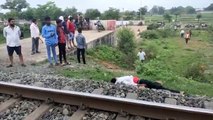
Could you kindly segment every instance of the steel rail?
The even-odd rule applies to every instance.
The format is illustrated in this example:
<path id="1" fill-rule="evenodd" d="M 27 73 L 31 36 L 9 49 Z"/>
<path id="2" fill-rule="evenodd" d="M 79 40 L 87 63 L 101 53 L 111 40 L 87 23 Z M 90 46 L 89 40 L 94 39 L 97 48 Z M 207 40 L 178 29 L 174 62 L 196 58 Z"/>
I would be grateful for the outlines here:
<path id="1" fill-rule="evenodd" d="M 160 119 L 164 119 L 185 120 L 213 120 L 213 110 L 208 109 L 196 108 L 181 106 L 172 105 L 159 103 L 155 103 L 138 100 L 129 99 L 123 98 L 119 98 L 108 96 L 85 93 L 79 92 L 59 90 L 47 88 L 43 88 L 25 85 L 16 84 L 3 82 L 0 82 L 0 93 L 8 94 L 13 95 L 20 95 L 25 98 L 28 98 L 40 100 L 52 100 L 57 103 L 61 103 L 73 105 L 84 106 L 91 108 L 108 111 L 117 112 L 126 112 L 127 114 L 144 116 L 145 117 Z"/>

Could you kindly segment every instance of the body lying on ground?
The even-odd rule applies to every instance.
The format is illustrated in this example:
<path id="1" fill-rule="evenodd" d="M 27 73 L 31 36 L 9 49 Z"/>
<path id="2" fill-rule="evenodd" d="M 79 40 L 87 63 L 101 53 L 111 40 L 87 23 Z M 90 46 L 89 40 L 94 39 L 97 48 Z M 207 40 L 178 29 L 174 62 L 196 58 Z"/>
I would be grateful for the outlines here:
<path id="1" fill-rule="evenodd" d="M 118 84 L 120 83 L 121 85 L 121 83 L 126 85 L 130 85 L 137 86 L 141 87 L 141 86 L 146 88 L 155 89 L 161 89 L 166 90 L 177 93 L 180 93 L 180 91 L 169 89 L 162 86 L 161 83 L 157 82 L 151 82 L 153 81 L 142 79 L 137 78 L 139 77 L 131 76 L 125 76 L 121 77 L 113 78 L 111 80 L 111 83 Z"/>

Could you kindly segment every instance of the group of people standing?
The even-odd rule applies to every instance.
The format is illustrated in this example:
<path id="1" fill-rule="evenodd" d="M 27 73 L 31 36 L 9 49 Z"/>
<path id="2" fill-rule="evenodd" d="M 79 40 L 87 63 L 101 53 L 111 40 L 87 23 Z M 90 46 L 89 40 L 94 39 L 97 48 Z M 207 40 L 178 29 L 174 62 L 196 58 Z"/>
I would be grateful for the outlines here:
<path id="1" fill-rule="evenodd" d="M 46 49 L 49 63 L 49 67 L 53 66 L 52 56 L 53 58 L 56 66 L 61 65 L 67 65 L 71 64 L 67 61 L 66 52 L 66 47 L 67 45 L 68 49 L 72 49 L 77 48 L 77 55 L 78 63 L 81 63 L 80 55 L 81 57 L 82 55 L 83 63 L 86 64 L 85 55 L 86 44 L 86 40 L 83 34 L 82 33 L 82 28 L 79 27 L 77 30 L 78 32 L 77 36 L 75 38 L 75 34 L 76 28 L 72 17 L 64 16 L 66 17 L 60 16 L 56 21 L 56 25 L 55 25 L 51 23 L 51 18 L 49 17 L 45 17 L 45 23 L 43 27 L 42 26 L 41 34 L 44 39 L 45 39 Z M 19 56 L 21 62 L 21 66 L 25 67 L 26 66 L 24 63 L 23 56 L 22 54 L 20 41 L 21 31 L 19 27 L 15 25 L 15 21 L 13 18 L 9 18 L 8 21 L 8 26 L 4 28 L 3 33 L 4 37 L 6 38 L 7 44 L 7 49 L 10 61 L 10 64 L 6 67 L 13 67 L 13 56 L 14 50 Z M 32 41 L 32 51 L 31 55 L 36 55 L 34 54 L 40 53 L 39 48 L 39 41 L 43 42 L 41 38 L 40 37 L 40 32 L 37 21 L 36 19 L 33 19 L 31 25 L 30 24 L 30 29 Z M 59 63 L 56 53 L 56 48 L 58 45 L 59 53 Z M 77 45 L 75 45 L 74 39 L 76 38 L 76 41 Z"/>

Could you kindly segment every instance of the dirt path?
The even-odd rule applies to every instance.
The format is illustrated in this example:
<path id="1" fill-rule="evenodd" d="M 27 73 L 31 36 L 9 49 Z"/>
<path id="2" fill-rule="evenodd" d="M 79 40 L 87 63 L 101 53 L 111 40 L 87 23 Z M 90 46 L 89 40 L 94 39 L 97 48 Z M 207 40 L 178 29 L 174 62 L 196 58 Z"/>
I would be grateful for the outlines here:
<path id="1" fill-rule="evenodd" d="M 43 61 L 47 59 L 46 51 L 46 47 L 45 44 L 41 44 L 40 42 L 40 49 L 38 49 L 42 52 L 39 54 L 37 54 L 32 56 L 31 53 L 31 38 L 29 38 L 21 40 L 22 50 L 24 56 L 24 60 L 28 63 L 32 63 L 39 62 Z M 87 42 L 87 43 L 91 41 L 106 35 L 107 34 L 111 32 L 112 31 L 108 31 L 98 32 L 94 30 L 90 31 L 83 31 L 84 36 L 85 35 Z M 7 54 L 6 44 L 1 44 L 0 47 L 1 54 L 0 55 L 0 60 L 1 64 L 8 64 L 9 60 Z M 16 64 L 19 60 L 18 61 L 18 57 L 15 53 L 14 56 L 15 62 Z M 57 48 L 56 50 L 58 50 Z"/>

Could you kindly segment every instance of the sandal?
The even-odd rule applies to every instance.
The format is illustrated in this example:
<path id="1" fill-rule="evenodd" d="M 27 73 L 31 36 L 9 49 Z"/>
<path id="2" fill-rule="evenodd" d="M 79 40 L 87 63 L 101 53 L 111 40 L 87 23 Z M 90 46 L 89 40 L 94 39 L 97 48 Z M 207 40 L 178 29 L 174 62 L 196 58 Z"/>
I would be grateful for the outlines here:
<path id="1" fill-rule="evenodd" d="M 67 65 L 71 65 L 72 64 L 68 62 L 64 63 Z"/>
<path id="2" fill-rule="evenodd" d="M 11 64 L 5 67 L 9 68 L 13 67 L 13 65 Z"/>
<path id="3" fill-rule="evenodd" d="M 25 64 L 21 64 L 22 67 L 26 67 L 26 65 Z"/>

